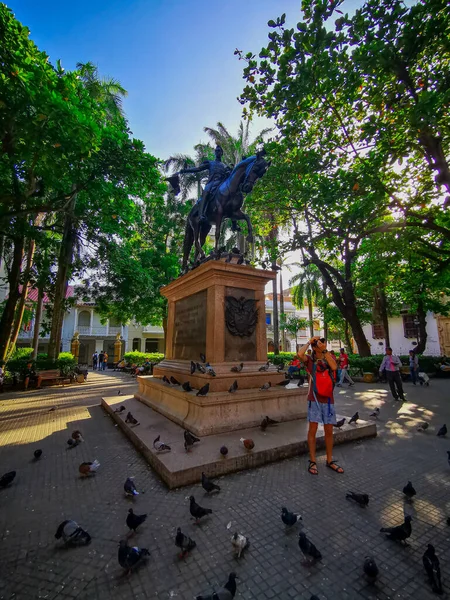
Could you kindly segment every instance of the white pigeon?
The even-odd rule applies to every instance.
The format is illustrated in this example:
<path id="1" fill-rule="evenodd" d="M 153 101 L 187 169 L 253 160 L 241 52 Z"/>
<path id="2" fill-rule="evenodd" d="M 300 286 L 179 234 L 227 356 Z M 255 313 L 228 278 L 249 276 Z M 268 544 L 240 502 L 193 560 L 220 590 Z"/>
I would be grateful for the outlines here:
<path id="1" fill-rule="evenodd" d="M 249 540 L 243 535 L 236 532 L 235 532 L 231 538 L 231 542 L 237 554 L 237 558 L 240 558 L 241 554 L 245 548 L 246 549 L 249 545 Z"/>

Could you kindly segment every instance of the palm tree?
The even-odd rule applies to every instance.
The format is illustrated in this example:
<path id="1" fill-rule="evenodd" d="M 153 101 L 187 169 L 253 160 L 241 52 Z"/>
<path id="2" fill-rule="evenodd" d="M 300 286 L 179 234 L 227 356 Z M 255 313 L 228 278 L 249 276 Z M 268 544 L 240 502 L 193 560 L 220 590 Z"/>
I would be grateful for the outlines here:
<path id="1" fill-rule="evenodd" d="M 118 115 L 123 116 L 123 98 L 129 94 L 118 81 L 113 78 L 99 77 L 98 69 L 92 62 L 80 63 L 76 65 L 85 88 L 91 97 L 101 100 L 106 104 L 109 118 L 113 118 Z"/>
<path id="2" fill-rule="evenodd" d="M 199 166 L 205 160 L 214 160 L 214 150 L 211 146 L 198 144 L 195 148 L 195 156 L 193 157 L 186 154 L 176 154 L 168 158 L 164 163 L 164 171 L 167 173 L 171 171 L 176 172 L 189 167 Z M 190 194 L 194 192 L 196 195 L 195 202 L 202 194 L 202 182 L 207 178 L 207 173 L 203 172 L 201 173 L 191 173 L 183 174 L 180 178 L 181 197 L 183 201 L 187 199 Z"/>
<path id="3" fill-rule="evenodd" d="M 314 265 L 310 264 L 302 267 L 302 271 L 290 280 L 290 285 L 294 285 L 292 292 L 292 300 L 294 305 L 298 308 L 302 308 L 306 299 L 308 307 L 310 334 L 312 338 L 314 334 L 313 307 L 322 296 L 323 291 L 321 275 L 319 269 Z M 296 266 L 301 266 L 297 262 Z"/>

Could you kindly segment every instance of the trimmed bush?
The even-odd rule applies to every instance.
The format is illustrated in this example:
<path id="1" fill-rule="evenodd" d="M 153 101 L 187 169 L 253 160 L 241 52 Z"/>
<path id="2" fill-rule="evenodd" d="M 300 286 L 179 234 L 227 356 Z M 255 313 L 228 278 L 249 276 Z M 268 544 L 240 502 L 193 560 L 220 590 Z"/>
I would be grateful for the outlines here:
<path id="1" fill-rule="evenodd" d="M 164 354 L 160 353 L 146 353 L 135 351 L 124 353 L 123 359 L 128 363 L 138 365 L 136 366 L 142 366 L 147 360 L 153 364 L 157 364 L 164 358 Z"/>
<path id="2" fill-rule="evenodd" d="M 59 368 L 61 375 L 66 375 L 76 366 L 77 361 L 73 355 L 69 352 L 64 352 L 60 353 L 58 359 L 54 360 L 48 358 L 47 354 L 39 353 L 34 361 L 31 358 L 32 348 L 20 348 L 16 350 L 8 361 L 6 366 L 9 373 L 23 376 L 27 369 L 27 365 L 31 363 L 34 370 L 38 371 L 49 370 Z"/>

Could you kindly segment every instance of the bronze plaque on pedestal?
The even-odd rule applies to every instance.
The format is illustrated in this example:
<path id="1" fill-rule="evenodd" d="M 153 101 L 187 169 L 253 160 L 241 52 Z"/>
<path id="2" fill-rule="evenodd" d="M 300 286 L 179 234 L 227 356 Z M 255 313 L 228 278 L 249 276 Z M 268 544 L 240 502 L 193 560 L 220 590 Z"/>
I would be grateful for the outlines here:
<path id="1" fill-rule="evenodd" d="M 230 362 L 236 362 L 257 361 L 256 332 L 255 328 L 256 322 L 246 328 L 241 327 L 236 323 L 231 324 L 229 321 L 229 315 L 223 314 L 226 320 L 225 335 L 225 361 Z M 225 298 L 233 297 L 236 303 L 242 304 L 245 300 L 255 300 L 255 294 L 253 290 L 230 287 L 225 288 Z M 259 308 L 256 302 L 253 302 L 251 308 L 250 313 Z"/>
<path id="2" fill-rule="evenodd" d="M 206 354 L 206 315 L 207 289 L 177 301 L 175 303 L 174 331 L 173 336 L 173 358 L 177 359 L 198 361 L 201 353 Z"/>

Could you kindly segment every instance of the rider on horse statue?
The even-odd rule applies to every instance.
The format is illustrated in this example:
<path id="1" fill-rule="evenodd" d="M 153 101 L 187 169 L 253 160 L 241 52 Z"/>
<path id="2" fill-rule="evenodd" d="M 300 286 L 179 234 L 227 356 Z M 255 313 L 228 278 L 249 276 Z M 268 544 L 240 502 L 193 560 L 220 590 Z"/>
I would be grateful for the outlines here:
<path id="1" fill-rule="evenodd" d="M 178 174 L 196 173 L 208 170 L 209 174 L 208 181 L 203 191 L 201 200 L 198 207 L 200 217 L 200 221 L 204 222 L 208 220 L 205 215 L 210 201 L 213 197 L 216 190 L 231 172 L 230 168 L 222 162 L 223 150 L 220 145 L 217 145 L 215 151 L 215 160 L 206 160 L 199 166 L 180 170 Z"/>

